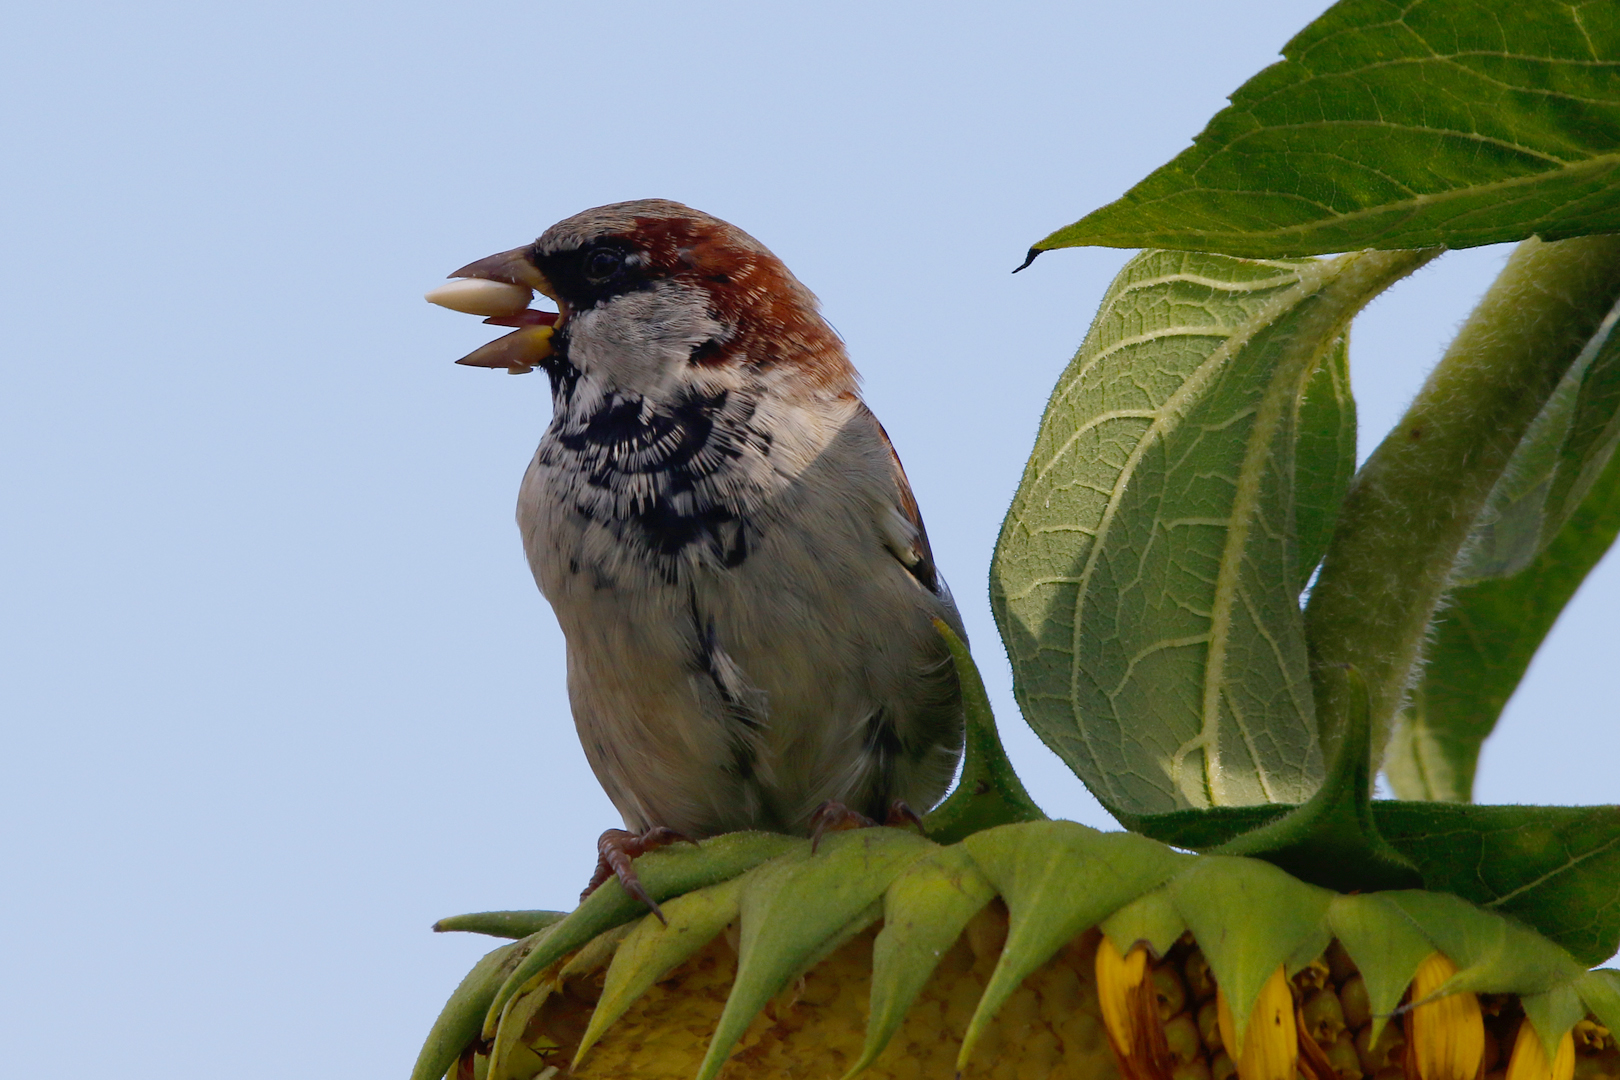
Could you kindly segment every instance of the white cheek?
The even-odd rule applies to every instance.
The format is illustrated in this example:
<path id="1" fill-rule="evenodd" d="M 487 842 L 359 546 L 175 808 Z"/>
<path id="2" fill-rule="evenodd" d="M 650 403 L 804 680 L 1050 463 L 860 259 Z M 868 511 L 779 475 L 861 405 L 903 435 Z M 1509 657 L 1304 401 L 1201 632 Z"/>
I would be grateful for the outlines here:
<path id="1" fill-rule="evenodd" d="M 778 370 L 767 374 L 762 381 L 764 393 L 760 395 L 756 422 L 774 435 L 772 454 L 774 466 L 786 475 L 796 475 L 815 461 L 830 443 L 853 419 L 861 407 L 858 399 L 852 395 L 829 398 L 804 394 L 792 381 L 794 372 Z"/>
<path id="2" fill-rule="evenodd" d="M 706 293 L 695 287 L 662 281 L 651 289 L 625 294 L 569 318 L 569 360 L 587 375 L 614 390 L 657 398 L 683 379 L 692 349 L 726 332 L 725 326 L 709 315 Z"/>

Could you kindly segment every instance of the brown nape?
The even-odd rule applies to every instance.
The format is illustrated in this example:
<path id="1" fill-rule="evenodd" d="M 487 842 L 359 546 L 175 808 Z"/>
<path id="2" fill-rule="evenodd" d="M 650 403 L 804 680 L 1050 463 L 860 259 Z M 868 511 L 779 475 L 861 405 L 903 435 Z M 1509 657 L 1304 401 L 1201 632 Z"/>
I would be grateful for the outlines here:
<path id="1" fill-rule="evenodd" d="M 715 317 L 738 330 L 734 337 L 696 359 L 703 365 L 720 365 L 741 354 L 760 366 L 788 363 L 801 367 L 815 390 L 853 391 L 856 375 L 840 340 L 818 313 L 816 299 L 773 254 L 752 242 L 723 222 L 716 225 L 677 217 L 637 218 L 635 240 L 672 279 L 692 281 L 706 289 L 712 298 Z"/>

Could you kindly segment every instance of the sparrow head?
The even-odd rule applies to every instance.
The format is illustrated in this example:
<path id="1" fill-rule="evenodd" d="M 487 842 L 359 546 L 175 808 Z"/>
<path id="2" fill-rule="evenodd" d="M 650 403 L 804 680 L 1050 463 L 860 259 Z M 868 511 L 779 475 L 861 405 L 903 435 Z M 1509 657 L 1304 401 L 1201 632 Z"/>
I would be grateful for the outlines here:
<path id="1" fill-rule="evenodd" d="M 475 262 L 450 275 L 457 280 L 429 294 L 428 299 L 460 310 L 490 315 L 489 322 L 519 328 L 459 362 L 522 371 L 541 366 L 570 369 L 567 384 L 584 375 L 610 392 L 662 402 L 680 396 L 695 385 L 713 385 L 744 376 L 819 395 L 853 392 L 855 376 L 837 335 L 819 314 L 817 300 L 765 246 L 733 225 L 669 200 L 637 200 L 590 209 L 553 225 L 532 244 Z M 557 314 L 527 309 L 531 289 L 556 301 Z"/>

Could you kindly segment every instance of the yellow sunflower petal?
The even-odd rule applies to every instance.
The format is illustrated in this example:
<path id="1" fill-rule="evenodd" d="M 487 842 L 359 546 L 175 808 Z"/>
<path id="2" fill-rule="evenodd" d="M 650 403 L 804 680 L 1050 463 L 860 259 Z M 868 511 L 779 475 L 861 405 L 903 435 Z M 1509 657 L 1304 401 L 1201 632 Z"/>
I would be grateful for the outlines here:
<path id="1" fill-rule="evenodd" d="M 1506 1080 L 1569 1080 L 1573 1077 L 1575 1058 L 1573 1033 L 1566 1032 L 1560 1041 L 1553 1063 L 1549 1067 L 1540 1037 L 1529 1022 L 1525 1021 L 1520 1025 L 1506 1074 Z"/>
<path id="2" fill-rule="evenodd" d="M 1132 1005 L 1139 987 L 1146 975 L 1147 963 L 1146 950 L 1140 946 L 1133 948 L 1127 956 L 1122 956 L 1111 940 L 1104 936 L 1099 944 L 1096 959 L 1096 973 L 1100 1008 L 1107 1031 L 1117 1053 L 1123 1058 L 1128 1058 L 1135 1044 L 1134 1015 Z"/>
<path id="3" fill-rule="evenodd" d="M 1412 982 L 1412 1000 L 1421 1003 L 1412 1008 L 1407 1021 L 1408 1036 L 1420 1080 L 1477 1080 L 1484 1057 L 1484 1030 L 1482 1014 L 1477 995 L 1467 992 L 1450 994 L 1432 1001 L 1425 1001 L 1456 974 L 1457 967 L 1441 953 L 1433 953 L 1420 964 Z"/>
<path id="4" fill-rule="evenodd" d="M 1242 1053 L 1236 1060 L 1239 1080 L 1294 1080 L 1299 1046 L 1292 992 L 1283 967 L 1279 966 L 1263 986 L 1247 1025 Z M 1235 1045 L 1235 1025 L 1224 990 L 1217 992 L 1217 1016 L 1223 1044 L 1229 1048 Z"/>

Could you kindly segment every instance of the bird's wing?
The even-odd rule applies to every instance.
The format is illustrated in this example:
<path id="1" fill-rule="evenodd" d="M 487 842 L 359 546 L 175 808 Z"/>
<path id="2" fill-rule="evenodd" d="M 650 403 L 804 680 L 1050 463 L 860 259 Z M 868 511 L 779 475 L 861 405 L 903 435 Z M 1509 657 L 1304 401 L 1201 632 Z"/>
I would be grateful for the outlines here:
<path id="1" fill-rule="evenodd" d="M 867 414 L 886 448 L 892 468 L 892 487 L 893 501 L 880 524 L 885 546 L 920 584 L 942 601 L 947 611 L 947 621 L 958 634 L 964 634 L 960 617 L 948 586 L 936 567 L 921 514 L 902 464 L 886 431 L 876 417 L 867 410 Z"/>

